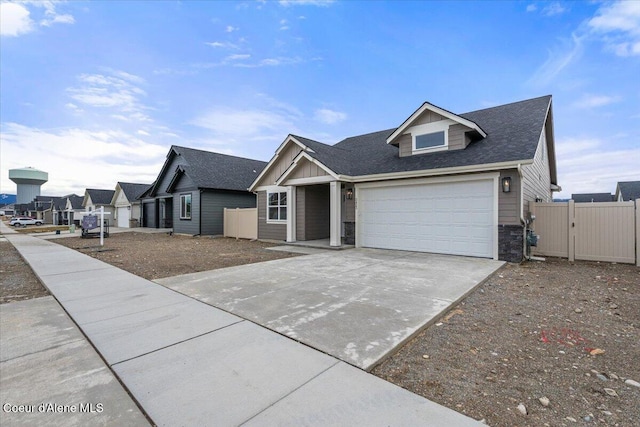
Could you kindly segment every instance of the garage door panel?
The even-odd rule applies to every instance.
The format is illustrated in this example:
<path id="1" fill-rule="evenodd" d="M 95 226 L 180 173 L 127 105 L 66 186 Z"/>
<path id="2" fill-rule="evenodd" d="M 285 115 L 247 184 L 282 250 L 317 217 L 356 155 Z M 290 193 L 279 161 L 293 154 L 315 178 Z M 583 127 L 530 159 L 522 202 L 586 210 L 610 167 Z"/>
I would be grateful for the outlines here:
<path id="1" fill-rule="evenodd" d="M 359 215 L 358 220 L 361 246 L 371 247 L 488 257 L 493 257 L 494 225 L 493 179 L 465 182 L 411 185 L 400 187 L 386 187 L 362 188 L 358 190 Z"/>

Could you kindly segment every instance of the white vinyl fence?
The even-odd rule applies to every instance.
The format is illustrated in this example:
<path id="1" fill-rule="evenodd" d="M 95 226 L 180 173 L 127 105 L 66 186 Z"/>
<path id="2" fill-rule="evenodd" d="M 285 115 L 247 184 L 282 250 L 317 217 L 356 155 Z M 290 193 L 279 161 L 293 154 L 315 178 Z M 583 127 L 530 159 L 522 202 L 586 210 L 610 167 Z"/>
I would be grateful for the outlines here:
<path id="1" fill-rule="evenodd" d="M 538 245 L 534 250 L 535 255 L 564 257 L 570 260 L 586 260 L 640 264 L 640 213 L 637 207 L 640 203 L 639 199 L 633 202 L 576 203 L 572 201 L 557 203 L 533 203 L 532 213 L 536 216 L 532 227 L 540 237 Z"/>

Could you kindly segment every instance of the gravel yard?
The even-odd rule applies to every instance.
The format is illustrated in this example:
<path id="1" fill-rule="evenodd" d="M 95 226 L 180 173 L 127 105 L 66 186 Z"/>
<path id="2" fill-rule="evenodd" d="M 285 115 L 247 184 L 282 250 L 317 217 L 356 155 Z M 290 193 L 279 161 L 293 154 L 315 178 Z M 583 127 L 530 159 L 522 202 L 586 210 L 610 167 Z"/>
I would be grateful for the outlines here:
<path id="1" fill-rule="evenodd" d="M 48 291 L 44 288 L 29 266 L 9 241 L 0 241 L 0 304 L 7 303 L 49 295 Z"/>
<path id="2" fill-rule="evenodd" d="M 591 425 L 640 426 L 640 340 L 640 269 L 631 265 L 588 262 L 569 263 L 565 260 L 550 259 L 546 261 L 505 266 L 435 324 L 421 333 L 373 371 L 378 376 L 432 400 L 477 419 L 485 419 L 490 426 L 554 426 Z"/>
<path id="3" fill-rule="evenodd" d="M 237 240 L 229 238 L 196 237 L 158 233 L 151 234 L 147 233 L 128 232 L 113 234 L 104 240 L 104 246 L 100 247 L 98 238 L 83 239 L 79 237 L 56 239 L 54 242 L 79 251 L 142 277 L 151 280 L 184 274 L 296 256 L 296 254 L 265 249 L 276 245 L 257 241 Z"/>

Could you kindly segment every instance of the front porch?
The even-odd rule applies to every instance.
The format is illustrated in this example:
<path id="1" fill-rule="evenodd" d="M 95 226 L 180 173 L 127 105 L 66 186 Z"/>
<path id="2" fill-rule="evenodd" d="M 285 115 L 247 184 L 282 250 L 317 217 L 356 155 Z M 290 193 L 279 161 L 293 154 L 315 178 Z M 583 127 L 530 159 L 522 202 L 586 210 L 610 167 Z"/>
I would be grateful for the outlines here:
<path id="1" fill-rule="evenodd" d="M 304 241 L 288 242 L 287 245 L 305 247 L 321 249 L 338 250 L 351 249 L 356 247 L 352 244 L 345 244 L 345 240 L 343 237 L 341 240 L 341 244 L 338 246 L 332 246 L 330 243 L 330 237 L 325 239 L 309 240 Z"/>
<path id="2" fill-rule="evenodd" d="M 338 181 L 333 181 L 326 183 L 291 186 L 287 186 L 289 200 L 287 204 L 287 243 L 313 247 L 345 249 L 344 248 L 355 247 L 355 208 L 354 189 L 352 185 Z"/>

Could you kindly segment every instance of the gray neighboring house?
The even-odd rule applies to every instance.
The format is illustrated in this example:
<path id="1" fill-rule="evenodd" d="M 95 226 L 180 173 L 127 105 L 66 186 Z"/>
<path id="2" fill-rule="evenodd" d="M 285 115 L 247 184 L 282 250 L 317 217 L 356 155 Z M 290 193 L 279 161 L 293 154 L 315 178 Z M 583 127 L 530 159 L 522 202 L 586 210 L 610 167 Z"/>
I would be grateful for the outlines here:
<path id="1" fill-rule="evenodd" d="M 119 228 L 127 228 L 140 226 L 141 210 L 141 202 L 138 198 L 152 186 L 148 184 L 118 182 L 111 203 L 115 210 L 115 222 Z"/>
<path id="2" fill-rule="evenodd" d="M 223 235 L 223 208 L 256 208 L 256 196 L 247 190 L 265 166 L 265 162 L 173 145 L 167 155 L 166 160 L 157 178 L 148 190 L 140 197 L 142 201 L 142 226 L 154 228 L 173 228 L 174 233 L 194 235 Z"/>
<path id="3" fill-rule="evenodd" d="M 474 256 L 520 262 L 523 257 L 527 215 L 531 201 L 552 201 L 552 192 L 561 190 L 557 183 L 551 95 L 461 114 L 456 114 L 426 102 L 408 117 L 399 127 L 347 138 L 332 146 L 295 135 L 289 135 L 279 147 L 267 166 L 250 187 L 258 196 L 258 238 L 291 242 L 310 240 L 328 239 L 331 246 L 355 243 L 356 247 L 366 247 Z"/>
<path id="4" fill-rule="evenodd" d="M 571 200 L 572 200 L 576 203 L 583 203 L 604 202 L 610 202 L 614 201 L 614 196 L 609 193 L 578 193 L 576 194 L 572 194 Z"/>
<path id="5" fill-rule="evenodd" d="M 104 208 L 105 216 L 105 221 L 108 221 L 109 226 L 115 226 L 115 207 L 111 204 L 115 192 L 114 190 L 98 189 L 86 189 L 82 203 L 82 205 L 85 209 L 85 212 L 83 216 L 89 213 L 92 213 L 104 206 Z"/>
<path id="6" fill-rule="evenodd" d="M 616 192 L 614 198 L 615 201 L 635 201 L 636 199 L 640 199 L 640 181 L 628 181 L 624 182 L 618 182 L 616 188 Z"/>

